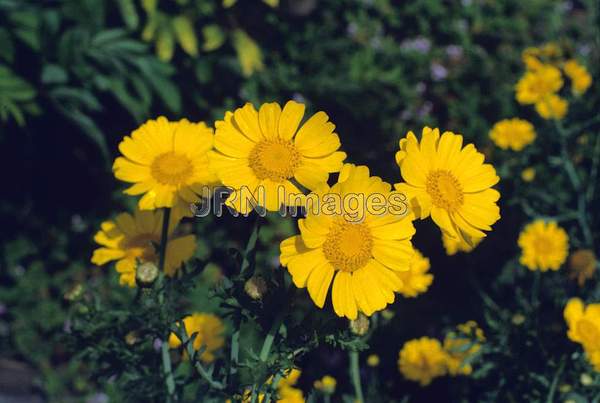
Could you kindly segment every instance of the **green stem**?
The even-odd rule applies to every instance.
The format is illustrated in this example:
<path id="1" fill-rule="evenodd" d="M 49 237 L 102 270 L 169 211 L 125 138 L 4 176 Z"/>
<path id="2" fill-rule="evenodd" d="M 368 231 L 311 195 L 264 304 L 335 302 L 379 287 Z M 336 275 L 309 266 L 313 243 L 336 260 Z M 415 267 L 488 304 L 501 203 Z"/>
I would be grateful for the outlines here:
<path id="1" fill-rule="evenodd" d="M 567 134 L 560 121 L 555 120 L 555 126 L 559 135 L 561 150 L 561 157 L 563 165 L 575 193 L 577 194 L 578 202 L 577 207 L 578 215 L 577 219 L 583 235 L 585 243 L 590 247 L 593 247 L 593 236 L 587 218 L 587 209 L 586 194 L 582 190 L 582 183 L 572 162 L 568 154 Z"/>
<path id="2" fill-rule="evenodd" d="M 565 357 L 563 357 L 559 366 L 556 372 L 549 390 L 549 392 L 546 399 L 546 403 L 550 403 L 554 402 L 554 397 L 557 386 L 561 375 L 565 365 L 566 361 Z"/>
<path id="3" fill-rule="evenodd" d="M 280 371 L 275 374 L 275 375 L 269 389 L 266 393 L 264 399 L 263 403 L 270 403 L 271 401 L 272 396 L 273 392 L 277 390 L 277 388 L 278 384 L 282 377 L 282 372 Z"/>
<path id="4" fill-rule="evenodd" d="M 280 328 L 284 318 L 286 311 L 284 308 L 278 314 L 273 323 L 267 335 L 264 340 L 260 353 L 259 357 L 262 362 L 266 362 L 268 358 L 269 354 L 275 338 Z"/>
<path id="5" fill-rule="evenodd" d="M 159 249 L 159 269 L 161 273 L 164 271 L 164 266 L 166 259 L 166 254 L 168 239 L 168 232 L 169 224 L 171 209 L 166 207 L 163 211 L 163 218 L 161 235 L 161 239 Z"/>
<path id="6" fill-rule="evenodd" d="M 350 368 L 350 373 L 355 393 L 357 401 L 361 403 L 365 403 L 362 388 L 360 377 L 359 359 L 359 355 L 357 351 L 351 350 L 349 354 Z"/>
<path id="7" fill-rule="evenodd" d="M 175 395 L 175 385 L 170 356 L 169 349 L 169 345 L 168 341 L 163 341 L 161 346 L 163 369 L 164 375 L 165 375 L 168 397 L 167 401 L 172 401 L 176 400 Z"/>
<path id="8" fill-rule="evenodd" d="M 212 377 L 200 362 L 197 361 L 195 364 L 195 367 L 197 371 L 204 380 L 213 388 L 218 390 L 222 390 L 225 389 L 225 385 L 224 385 L 220 382 L 214 380 Z"/>

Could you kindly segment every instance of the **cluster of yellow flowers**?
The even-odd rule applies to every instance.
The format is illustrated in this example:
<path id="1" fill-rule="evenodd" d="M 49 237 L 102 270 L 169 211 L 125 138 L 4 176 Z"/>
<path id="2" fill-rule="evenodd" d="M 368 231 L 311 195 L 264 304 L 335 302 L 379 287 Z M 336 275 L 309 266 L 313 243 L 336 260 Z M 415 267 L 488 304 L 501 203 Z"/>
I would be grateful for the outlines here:
<path id="1" fill-rule="evenodd" d="M 571 298 L 568 302 L 564 310 L 564 317 L 568 327 L 567 335 L 569 339 L 582 345 L 588 359 L 596 371 L 600 371 L 600 303 L 590 304 L 586 306 L 580 298 Z"/>
<path id="2" fill-rule="evenodd" d="M 92 261 L 100 265 L 116 259 L 122 283 L 134 287 L 136 264 L 158 261 L 155 245 L 159 242 L 163 213 L 150 210 L 165 208 L 172 210 L 164 271 L 170 277 L 195 251 L 194 235 L 174 236 L 174 230 L 181 218 L 191 215 L 190 204 L 196 203 L 216 186 L 225 186 L 231 190 L 225 204 L 245 215 L 258 206 L 274 212 L 285 206 L 306 206 L 306 216 L 298 221 L 300 233 L 281 242 L 280 263 L 289 270 L 296 287 L 306 288 L 315 304 L 322 309 L 330 287 L 334 312 L 354 320 L 360 311 L 368 316 L 392 303 L 397 292 L 409 298 L 426 291 L 434 277 L 428 273 L 430 261 L 413 248 L 411 240 L 415 232 L 413 220 L 431 217 L 440 228 L 449 254 L 472 249 L 499 218 L 498 192 L 492 188 L 499 180 L 493 167 L 484 163 L 484 156 L 471 144 L 464 146 L 462 135 L 424 127 L 420 141 L 411 131 L 401 140 L 396 158 L 403 181 L 393 186 L 370 174 L 368 167 L 344 163 L 347 154 L 339 150 L 341 144 L 334 125 L 323 111 L 316 113 L 302 124 L 306 106 L 291 100 L 282 107 L 276 103 L 265 103 L 257 111 L 251 103 L 225 114 L 224 119 L 215 123 L 216 133 L 204 123 L 171 122 L 163 117 L 147 122 L 120 143 L 121 156 L 116 159 L 113 168 L 116 178 L 132 184 L 124 193 L 141 196 L 134 219 L 126 213 L 104 224 L 95 239 L 102 247 L 95 251 Z M 308 200 L 331 207 L 331 199 L 341 201 L 328 210 L 308 208 Z M 361 211 L 358 218 L 346 209 L 348 200 L 358 205 L 351 212 Z M 328 183 L 330 173 L 338 173 L 337 182 L 331 187 Z"/>
<path id="3" fill-rule="evenodd" d="M 562 50 L 558 45 L 551 43 L 539 48 L 527 48 L 523 53 L 522 58 L 527 70 L 516 86 L 516 100 L 522 104 L 533 104 L 539 115 L 546 119 L 562 119 L 567 114 L 568 102 L 558 94 L 564 83 L 561 71 L 571 80 L 571 92 L 577 96 L 583 94 L 591 85 L 592 79 L 586 68 L 574 59 L 564 59 Z"/>
<path id="4" fill-rule="evenodd" d="M 479 352 L 486 339 L 482 330 L 473 320 L 457 326 L 456 330 L 447 333 L 442 344 L 438 339 L 423 337 L 406 342 L 399 353 L 398 366 L 401 373 L 407 379 L 419 382 L 421 386 L 426 386 L 435 378 L 447 375 L 455 376 L 460 375 L 468 375 L 472 373 L 472 367 L 470 363 L 475 355 Z"/>
<path id="5" fill-rule="evenodd" d="M 301 389 L 295 387 L 301 375 L 301 370 L 294 368 L 287 372 L 287 373 L 278 383 L 276 387 L 278 396 L 277 403 L 304 403 L 305 401 L 304 395 Z M 242 403 L 249 403 L 252 401 L 251 390 L 246 390 L 242 397 Z M 258 396 L 258 402 L 262 402 L 265 398 L 265 394 L 261 393 Z M 327 387 L 332 387 L 330 380 L 329 379 L 324 382 L 327 382 Z M 267 382 L 268 386 L 274 381 L 271 377 Z M 335 390 L 335 379 L 328 377 L 333 379 L 333 390 Z M 227 400 L 229 403 L 231 400 Z"/>

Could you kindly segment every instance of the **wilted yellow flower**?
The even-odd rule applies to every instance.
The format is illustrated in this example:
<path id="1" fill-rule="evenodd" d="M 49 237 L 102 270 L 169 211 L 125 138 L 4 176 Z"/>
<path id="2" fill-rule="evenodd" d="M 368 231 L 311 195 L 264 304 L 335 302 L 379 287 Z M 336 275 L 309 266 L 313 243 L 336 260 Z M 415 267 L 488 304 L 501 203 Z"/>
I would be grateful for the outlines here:
<path id="1" fill-rule="evenodd" d="M 576 95 L 580 95 L 587 91 L 587 89 L 591 86 L 592 78 L 585 66 L 581 65 L 575 59 L 571 59 L 566 61 L 563 67 L 565 74 L 570 78 L 572 85 L 572 92 Z"/>
<path id="2" fill-rule="evenodd" d="M 125 193 L 131 195 L 143 195 L 138 204 L 141 210 L 151 210 L 164 207 L 175 207 L 177 215 L 191 215 L 190 204 L 198 202 L 201 195 L 207 195 L 207 186 L 215 186 L 217 179 L 210 169 L 207 152 L 213 147 L 213 131 L 203 123 L 192 123 L 185 119 L 172 123 L 162 116 L 155 120 L 149 120 L 133 132 L 131 136 L 126 136 L 118 146 L 123 156 L 114 160 L 113 169 L 116 178 L 133 184 Z"/>
<path id="3" fill-rule="evenodd" d="M 471 252 L 484 238 L 477 238 L 473 239 L 472 245 L 470 245 L 464 241 L 458 239 L 452 238 L 442 232 L 442 240 L 445 251 L 448 256 L 452 256 L 459 252 Z"/>
<path id="4" fill-rule="evenodd" d="M 334 132 L 335 126 L 324 112 L 318 112 L 300 126 L 305 110 L 305 105 L 289 100 L 282 109 L 278 103 L 264 103 L 257 112 L 253 105 L 248 103 L 242 108 L 236 109 L 234 113 L 227 112 L 223 121 L 216 121 L 215 151 L 210 153 L 211 165 L 225 186 L 231 187 L 234 191 L 225 203 L 243 214 L 248 213 L 253 207 L 249 200 L 270 211 L 278 211 L 281 205 L 302 205 L 304 197 L 288 197 L 303 194 L 292 181 L 293 180 L 312 191 L 328 181 L 329 174 L 341 170 L 346 154 L 338 150 L 340 146 L 338 135 Z"/>
<path id="5" fill-rule="evenodd" d="M 331 187 L 324 185 L 316 194 L 319 202 L 314 205 L 327 206 L 326 200 L 346 200 L 357 195 L 366 195 L 366 200 L 358 203 L 358 208 L 352 212 L 345 207 L 338 206 L 333 210 L 325 212 L 308 209 L 306 218 L 297 221 L 301 234 L 284 240 L 281 244 L 280 263 L 288 269 L 296 286 L 300 288 L 307 287 L 309 294 L 316 305 L 322 309 L 331 284 L 332 288 L 331 298 L 334 310 L 338 316 L 356 319 L 359 311 L 368 316 L 383 309 L 395 299 L 394 292 L 401 290 L 402 282 L 396 272 L 408 271 L 413 252 L 411 238 L 415 232 L 411 217 L 407 215 L 403 197 L 398 199 L 399 205 L 394 205 L 394 196 L 403 196 L 391 191 L 391 186 L 377 177 L 370 176 L 368 167 L 344 164 L 337 183 Z M 369 202 L 368 196 L 378 194 L 379 203 L 376 210 Z"/>
<path id="6" fill-rule="evenodd" d="M 379 366 L 380 362 L 380 358 L 379 356 L 375 354 L 372 354 L 367 357 L 367 365 L 371 367 L 375 367 Z"/>
<path id="7" fill-rule="evenodd" d="M 563 82 L 559 68 L 545 64 L 532 71 L 527 71 L 519 81 L 516 86 L 516 98 L 519 103 L 524 104 L 535 104 L 545 99 L 562 88 Z"/>
<path id="8" fill-rule="evenodd" d="M 215 357 L 214 353 L 224 345 L 224 339 L 223 335 L 225 328 L 223 323 L 220 318 L 212 314 L 202 313 L 195 313 L 183 319 L 187 335 L 191 338 L 194 333 L 198 333 L 193 343 L 193 349 L 198 350 L 202 347 L 206 348 L 199 358 L 204 362 L 209 363 L 214 361 Z M 169 346 L 172 348 L 178 348 L 181 344 L 181 340 L 172 332 L 169 338 Z"/>
<path id="9" fill-rule="evenodd" d="M 136 209 L 134 215 L 123 213 L 117 216 L 114 221 L 106 221 L 101 224 L 101 230 L 96 233 L 94 239 L 101 247 L 95 250 L 91 260 L 93 264 L 102 265 L 113 260 L 117 260 L 116 269 L 120 276 L 120 284 L 134 287 L 137 263 L 152 262 L 158 264 L 158 252 L 155 247 L 161 240 L 163 211 L 143 211 Z M 178 222 L 175 218 L 169 221 L 168 235 L 169 239 L 166 250 L 166 257 L 164 271 L 169 276 L 174 275 L 181 265 L 192 257 L 196 248 L 196 239 L 194 235 L 189 235 L 178 237 L 173 237 L 173 232 Z"/>
<path id="10" fill-rule="evenodd" d="M 329 375 L 326 375 L 321 379 L 314 382 L 314 388 L 326 394 L 331 394 L 335 393 L 335 391 L 337 383 L 336 379 Z"/>
<path id="11" fill-rule="evenodd" d="M 418 381 L 422 387 L 430 384 L 433 379 L 447 374 L 447 369 L 446 365 L 447 359 L 447 354 L 438 340 L 426 337 L 422 337 L 408 341 L 404 345 L 399 353 L 398 367 L 404 377 L 410 380 Z"/>
<path id="12" fill-rule="evenodd" d="M 542 118 L 547 119 L 561 119 L 565 117 L 567 113 L 568 109 L 568 102 L 564 99 L 557 95 L 551 94 L 544 99 L 540 101 L 535 104 L 535 108 L 538 113 Z"/>
<path id="13" fill-rule="evenodd" d="M 584 285 L 586 280 L 590 279 L 594 276 L 598 262 L 597 263 L 596 257 L 593 251 L 588 249 L 581 249 L 572 253 L 569 258 L 569 268 L 570 270 L 569 277 L 577 280 L 578 284 L 580 287 Z"/>
<path id="14" fill-rule="evenodd" d="M 447 363 L 448 370 L 451 375 L 468 375 L 472 373 L 472 365 L 466 361 L 481 350 L 481 343 L 485 342 L 485 337 L 481 328 L 473 321 L 469 321 L 457 326 L 457 331 L 448 333 L 445 337 L 443 347 L 448 354 Z"/>
<path id="15" fill-rule="evenodd" d="M 582 300 L 578 298 L 571 298 L 566 305 L 564 311 L 564 317 L 568 327 L 567 335 L 569 339 L 582 345 L 587 352 L 591 352 L 600 351 L 600 304 L 596 303 L 585 306 Z"/>
<path id="16" fill-rule="evenodd" d="M 521 248 L 522 253 L 520 259 L 520 263 L 532 270 L 539 270 L 543 271 L 552 270 L 558 270 L 565 261 L 567 257 L 569 245 L 569 240 L 566 232 L 554 222 L 546 222 L 542 220 L 536 220 L 526 226 L 519 236 L 518 243 Z"/>
<path id="17" fill-rule="evenodd" d="M 533 142 L 536 137 L 536 133 L 532 124 L 525 120 L 517 118 L 505 119 L 496 123 L 490 131 L 489 135 L 493 142 L 499 147 L 503 149 L 507 149 L 509 148 L 515 151 L 520 151 L 527 145 Z"/>
<path id="18" fill-rule="evenodd" d="M 402 282 L 402 286 L 398 292 L 405 297 L 410 298 L 418 295 L 427 291 L 433 280 L 433 275 L 428 272 L 430 268 L 430 263 L 429 259 L 423 256 L 416 248 L 415 251 L 411 259 L 409 269 L 408 271 L 398 272 L 397 273 Z"/>
<path id="19" fill-rule="evenodd" d="M 521 172 L 521 177 L 524 182 L 531 182 L 535 179 L 536 173 L 535 169 L 532 167 L 528 167 Z"/>
<path id="20" fill-rule="evenodd" d="M 483 163 L 485 157 L 475 149 L 473 143 L 463 147 L 463 136 L 446 131 L 440 136 L 439 130 L 425 127 L 420 142 L 411 131 L 399 143 L 400 149 L 395 156 L 405 183 L 396 184 L 396 189 L 407 197 L 411 208 L 417 217 L 424 219 L 431 215 L 432 219 L 447 235 L 473 245 L 474 239 L 486 237 L 485 231 L 490 231 L 492 225 L 501 217 L 497 203 L 500 193 L 492 188 L 499 180 L 493 165 Z"/>

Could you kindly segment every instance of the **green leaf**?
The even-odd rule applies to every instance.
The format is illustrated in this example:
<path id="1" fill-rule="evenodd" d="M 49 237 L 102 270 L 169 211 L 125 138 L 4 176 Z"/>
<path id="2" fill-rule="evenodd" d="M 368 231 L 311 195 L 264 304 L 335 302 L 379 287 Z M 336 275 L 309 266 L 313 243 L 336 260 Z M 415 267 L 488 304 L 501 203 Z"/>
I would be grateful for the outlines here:
<path id="1" fill-rule="evenodd" d="M 174 51 L 174 37 L 173 33 L 169 27 L 165 26 L 162 26 L 158 33 L 158 36 L 156 42 L 156 52 L 159 59 L 166 62 L 170 61 L 172 59 Z"/>
<path id="2" fill-rule="evenodd" d="M 9 31 L 3 28 L 0 28 L 0 49 L 3 49 L 0 53 L 0 58 L 1 58 L 10 63 L 14 60 L 14 45 L 10 36 Z"/>
<path id="3" fill-rule="evenodd" d="M 139 18 L 133 0 L 118 0 L 118 4 L 121 15 L 124 21 L 126 26 L 130 30 L 134 30 L 138 28 L 139 22 Z"/>
<path id="4" fill-rule="evenodd" d="M 182 15 L 176 17 L 172 20 L 173 28 L 174 32 L 179 44 L 186 53 L 194 57 L 198 55 L 198 47 L 196 35 L 194 30 L 192 21 L 187 17 Z"/>
<path id="5" fill-rule="evenodd" d="M 53 64 L 48 64 L 43 67 L 41 78 L 42 82 L 46 84 L 65 84 L 68 80 L 68 74 L 61 66 Z"/>
<path id="6" fill-rule="evenodd" d="M 233 32 L 233 45 L 236 50 L 243 75 L 247 77 L 251 75 L 256 71 L 261 71 L 264 67 L 261 50 L 258 45 L 247 33 L 240 29 L 238 29 Z"/>
<path id="7" fill-rule="evenodd" d="M 95 96 L 90 92 L 82 88 L 68 87 L 59 87 L 54 89 L 50 92 L 50 96 L 61 103 L 67 102 L 78 107 L 82 106 L 93 111 L 99 111 L 102 109 L 101 105 Z"/>
<path id="8" fill-rule="evenodd" d="M 225 35 L 220 26 L 215 24 L 211 24 L 203 27 L 202 32 L 204 39 L 203 50 L 208 51 L 212 51 L 217 49 L 222 46 L 225 40 Z"/>

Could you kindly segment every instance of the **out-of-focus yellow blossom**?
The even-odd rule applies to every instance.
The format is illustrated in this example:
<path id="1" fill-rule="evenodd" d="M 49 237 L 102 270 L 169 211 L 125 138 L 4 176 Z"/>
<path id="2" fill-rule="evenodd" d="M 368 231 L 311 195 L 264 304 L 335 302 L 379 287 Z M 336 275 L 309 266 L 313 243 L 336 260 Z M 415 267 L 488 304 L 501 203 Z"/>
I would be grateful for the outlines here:
<path id="1" fill-rule="evenodd" d="M 581 344 L 588 353 L 600 351 L 600 303 L 590 304 L 586 306 L 580 298 L 571 298 L 565 307 L 563 314 L 568 327 L 567 337 L 571 340 Z"/>
<path id="2" fill-rule="evenodd" d="M 473 239 L 473 244 L 471 245 L 463 241 L 450 237 L 442 232 L 442 239 L 443 245 L 447 255 L 450 256 L 454 255 L 459 252 L 471 252 L 484 238 L 477 238 Z"/>
<path id="3" fill-rule="evenodd" d="M 277 387 L 279 398 L 276 402 L 283 403 L 304 403 L 305 401 L 304 396 L 302 390 L 298 389 L 294 387 L 296 384 L 301 374 L 301 370 L 295 368 L 290 370 L 287 375 L 280 380 Z"/>
<path id="4" fill-rule="evenodd" d="M 560 70 L 553 66 L 545 64 L 533 71 L 527 71 L 519 81 L 516 86 L 516 98 L 519 103 L 524 104 L 535 104 L 546 99 L 550 95 L 556 93 L 563 85 L 563 81 Z"/>
<path id="5" fill-rule="evenodd" d="M 372 354 L 367 357 L 367 365 L 371 367 L 375 367 L 379 366 L 380 362 L 380 358 L 379 356 L 375 354 Z"/>
<path id="6" fill-rule="evenodd" d="M 581 249 L 572 253 L 569 258 L 569 271 L 570 269 L 569 277 L 576 280 L 581 288 L 585 284 L 586 280 L 590 279 L 594 276 L 598 263 L 595 255 L 593 251 L 588 249 Z"/>
<path id="7" fill-rule="evenodd" d="M 429 273 L 430 265 L 430 260 L 422 255 L 416 248 L 415 251 L 411 259 L 408 271 L 396 272 L 402 282 L 402 286 L 398 292 L 406 298 L 411 298 L 427 291 L 433 280 L 433 275 Z"/>
<path id="8" fill-rule="evenodd" d="M 494 125 L 489 134 L 489 136 L 496 145 L 502 149 L 511 149 L 515 151 L 520 151 L 527 145 L 533 142 L 536 137 L 536 133 L 532 124 L 525 120 L 517 118 L 510 119 L 505 119 L 498 122 Z"/>
<path id="9" fill-rule="evenodd" d="M 558 226 L 556 222 L 546 222 L 542 220 L 536 220 L 526 226 L 519 236 L 518 243 L 521 248 L 522 253 L 519 262 L 531 270 L 538 270 L 543 271 L 552 270 L 557 271 L 565 261 L 568 255 L 569 241 L 568 236 L 564 229 Z"/>
<path id="10" fill-rule="evenodd" d="M 215 357 L 214 353 L 224 345 L 224 339 L 223 335 L 225 328 L 223 323 L 220 318 L 212 314 L 200 313 L 195 313 L 183 319 L 187 335 L 190 337 L 195 333 L 197 334 L 193 344 L 194 349 L 198 350 L 202 347 L 206 347 L 200 357 L 203 362 L 209 363 L 214 361 Z M 169 338 L 169 347 L 176 348 L 181 345 L 181 340 L 172 332 Z M 187 356 L 186 352 L 183 356 Z"/>
<path id="11" fill-rule="evenodd" d="M 551 94 L 541 101 L 535 104 L 535 108 L 538 113 L 542 118 L 547 119 L 561 119 L 565 117 L 568 111 L 568 102 L 564 99 L 557 95 Z"/>
<path id="12" fill-rule="evenodd" d="M 326 394 L 331 394 L 335 393 L 335 391 L 337 383 L 335 378 L 329 375 L 325 375 L 322 379 L 315 381 L 314 384 L 315 389 L 316 389 Z"/>
<path id="13" fill-rule="evenodd" d="M 467 361 L 481 349 L 481 344 L 486 340 L 482 329 L 473 320 L 457 326 L 457 331 L 449 332 L 446 336 L 444 340 L 443 346 L 448 355 L 446 364 L 450 375 L 468 375 L 472 373 L 472 366 Z"/>
<path id="14" fill-rule="evenodd" d="M 524 182 L 531 182 L 535 179 L 536 173 L 535 169 L 531 167 L 528 167 L 521 172 L 521 177 Z"/>
<path id="15" fill-rule="evenodd" d="M 565 73 L 571 81 L 572 87 L 572 92 L 576 95 L 580 95 L 587 91 L 587 89 L 591 86 L 592 78 L 585 66 L 581 65 L 575 59 L 571 59 L 566 61 L 563 67 Z"/>
<path id="16" fill-rule="evenodd" d="M 119 284 L 134 287 L 137 263 L 151 262 L 158 264 L 159 257 L 155 245 L 160 244 L 161 238 L 163 211 L 149 211 L 136 209 L 133 215 L 126 213 L 119 214 L 114 220 L 105 221 L 101 225 L 101 230 L 96 233 L 94 239 L 101 247 L 95 250 L 91 260 L 93 264 L 102 265 L 114 260 L 118 261 L 115 267 L 120 276 Z M 196 248 L 196 239 L 194 235 L 189 235 L 174 237 L 173 234 L 179 220 L 175 217 L 169 220 L 168 239 L 164 269 L 166 275 L 173 276 L 184 262 L 192 257 Z"/>
<path id="17" fill-rule="evenodd" d="M 425 386 L 431 383 L 434 378 L 447 374 L 447 368 L 446 364 L 448 356 L 441 344 L 438 340 L 426 337 L 422 337 L 408 341 L 404 345 L 399 353 L 398 367 L 402 375 L 407 379 L 419 382 L 421 386 Z"/>
<path id="18" fill-rule="evenodd" d="M 544 63 L 557 64 L 561 60 L 563 53 L 561 48 L 558 44 L 551 42 L 539 47 L 527 47 L 522 53 L 522 60 L 528 70 L 535 70 L 544 65 Z"/>

